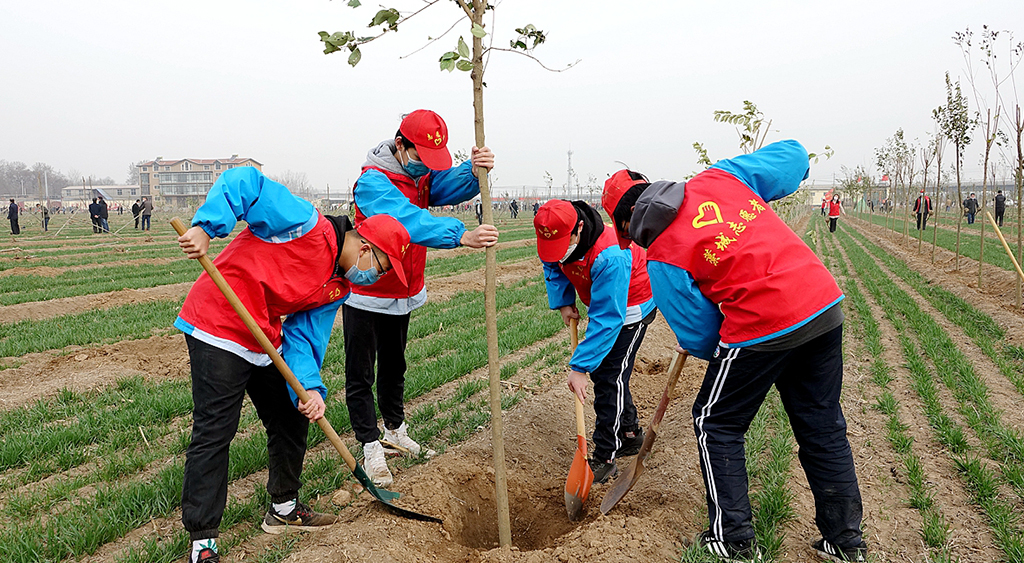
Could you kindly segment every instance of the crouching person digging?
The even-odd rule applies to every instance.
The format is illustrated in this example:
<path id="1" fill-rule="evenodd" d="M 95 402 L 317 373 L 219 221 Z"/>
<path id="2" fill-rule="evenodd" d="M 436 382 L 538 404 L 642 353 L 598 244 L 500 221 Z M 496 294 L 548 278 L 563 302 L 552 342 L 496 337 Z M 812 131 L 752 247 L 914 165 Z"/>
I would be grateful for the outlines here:
<path id="1" fill-rule="evenodd" d="M 538 253 L 543 265 L 550 308 L 560 312 L 565 323 L 580 317 L 575 302 L 577 294 L 588 308 L 589 321 L 584 339 L 575 350 L 570 360 L 569 387 L 585 405 L 588 372 L 594 383 L 596 422 L 593 438 L 594 452 L 590 463 L 595 482 L 603 483 L 617 474 L 615 459 L 638 454 L 644 438 L 629 388 L 629 383 L 637 351 L 656 312 L 646 269 L 646 252 L 639 248 L 621 249 L 613 228 L 605 226 L 598 211 L 583 201 L 552 200 L 539 208 L 534 220 Z"/>
<path id="2" fill-rule="evenodd" d="M 248 166 L 223 173 L 192 220 L 192 227 L 177 240 L 189 258 L 198 259 L 206 254 L 211 237 L 225 237 L 241 219 L 249 225 L 220 253 L 214 263 L 309 394 L 309 402 L 299 401 L 271 360 L 205 272 L 189 292 L 175 325 L 184 332 L 190 356 L 194 403 L 192 440 L 186 455 L 182 499 L 182 522 L 192 541 L 189 562 L 214 563 L 219 561 L 216 542 L 227 498 L 229 445 L 237 431 L 244 394 L 248 393 L 267 432 L 269 467 L 267 488 L 272 504 L 261 525 L 269 533 L 319 528 L 335 523 L 336 516 L 317 513 L 299 501 L 300 478 L 306 447 L 309 422 L 324 417 L 327 391 L 319 374 L 337 311 L 348 295 L 350 284 L 370 284 L 383 277 L 405 278 L 402 260 L 410 238 L 399 222 L 388 215 L 374 216 L 355 230 L 347 217 L 322 216 L 312 205 Z"/>
<path id="3" fill-rule="evenodd" d="M 861 535 L 862 502 L 840 401 L 842 385 L 842 292 L 822 262 L 766 204 L 794 192 L 809 172 L 808 152 L 796 141 L 781 141 L 735 158 L 721 161 L 684 184 L 666 181 L 636 185 L 624 194 L 612 212 L 617 230 L 648 250 L 648 267 L 654 299 L 677 337 L 680 348 L 710 362 L 692 410 L 707 498 L 710 527 L 699 535 L 696 543 L 723 561 L 761 561 L 752 526 L 744 451 L 744 435 L 772 385 L 777 388 L 799 446 L 798 456 L 815 499 L 815 522 L 822 537 L 811 546 L 823 557 L 836 561 L 866 561 L 867 547 Z"/>

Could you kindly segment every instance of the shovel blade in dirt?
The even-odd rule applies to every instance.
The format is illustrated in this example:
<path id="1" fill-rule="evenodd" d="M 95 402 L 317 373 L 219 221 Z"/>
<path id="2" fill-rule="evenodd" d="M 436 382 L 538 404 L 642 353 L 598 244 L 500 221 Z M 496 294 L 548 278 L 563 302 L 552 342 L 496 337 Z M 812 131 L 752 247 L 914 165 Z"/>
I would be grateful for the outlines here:
<path id="1" fill-rule="evenodd" d="M 587 441 L 585 435 L 585 418 L 583 405 L 579 397 L 574 394 L 577 446 L 573 461 L 566 482 L 564 496 L 568 516 L 571 521 L 576 521 L 581 514 L 583 505 L 587 499 L 594 479 L 594 475 L 587 458 Z M 573 352 L 578 345 L 578 319 L 570 319 L 570 331 Z"/>
<path id="2" fill-rule="evenodd" d="M 198 260 L 218 288 L 255 338 L 272 360 L 275 366 L 301 401 L 307 403 L 310 399 L 308 392 L 303 388 L 290 368 L 268 338 L 208 256 L 202 256 Z M 323 417 L 316 421 L 328 439 L 342 457 L 346 465 L 360 483 L 372 496 L 385 505 L 395 514 L 412 519 L 442 523 L 442 519 L 422 514 L 397 506 L 392 503 L 400 494 L 374 486 L 372 480 L 358 464 L 327 419 Z M 185 234 L 187 227 L 178 217 L 171 219 L 171 225 L 180 236 Z"/>
<path id="3" fill-rule="evenodd" d="M 582 404 L 576 396 L 578 428 L 576 452 L 566 482 L 564 496 L 568 516 L 571 521 L 577 521 L 582 511 L 583 505 L 588 497 L 595 476 L 587 460 L 587 443 L 586 438 L 582 433 Z"/>
<path id="4" fill-rule="evenodd" d="M 626 471 L 621 474 L 609 489 L 601 503 L 600 509 L 603 514 L 607 514 L 632 488 L 639 478 L 645 471 L 644 463 L 650 455 L 657 432 L 673 393 L 680 374 L 688 354 L 684 352 L 678 354 L 674 357 L 669 369 L 669 378 L 661 399 L 651 423 L 645 435 L 644 441 L 639 452 Z"/>

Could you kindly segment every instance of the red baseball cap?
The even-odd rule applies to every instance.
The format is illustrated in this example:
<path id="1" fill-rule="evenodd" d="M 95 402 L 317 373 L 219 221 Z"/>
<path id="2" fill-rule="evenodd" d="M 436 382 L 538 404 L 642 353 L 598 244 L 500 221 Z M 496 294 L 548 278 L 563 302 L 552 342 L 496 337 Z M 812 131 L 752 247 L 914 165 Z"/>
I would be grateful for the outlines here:
<path id="1" fill-rule="evenodd" d="M 452 158 L 447 148 L 448 134 L 447 126 L 442 118 L 436 112 L 420 109 L 406 115 L 401 124 L 399 129 L 402 134 L 413 143 L 423 163 L 432 170 L 446 170 L 452 167 Z"/>
<path id="2" fill-rule="evenodd" d="M 534 222 L 537 238 L 537 249 L 540 260 L 547 262 L 556 262 L 563 258 L 570 244 L 570 237 L 572 232 L 579 220 L 577 212 L 571 203 L 565 200 L 556 199 L 546 203 L 539 208 L 534 218 Z"/>
<path id="3" fill-rule="evenodd" d="M 407 279 L 403 263 L 410 244 L 410 237 L 407 231 L 399 221 L 390 215 L 378 214 L 367 218 L 360 223 L 356 230 L 360 236 L 373 244 L 388 256 L 393 270 L 401 282 L 407 285 Z"/>
<path id="4" fill-rule="evenodd" d="M 625 192 L 635 185 L 643 183 L 648 183 L 648 180 L 639 173 L 634 172 L 632 173 L 642 177 L 639 179 L 632 179 L 631 172 L 627 169 L 623 169 L 614 173 L 605 183 L 601 201 L 602 206 L 614 225 L 619 244 L 621 248 L 627 248 L 631 241 L 620 233 L 614 219 L 614 211 Z"/>

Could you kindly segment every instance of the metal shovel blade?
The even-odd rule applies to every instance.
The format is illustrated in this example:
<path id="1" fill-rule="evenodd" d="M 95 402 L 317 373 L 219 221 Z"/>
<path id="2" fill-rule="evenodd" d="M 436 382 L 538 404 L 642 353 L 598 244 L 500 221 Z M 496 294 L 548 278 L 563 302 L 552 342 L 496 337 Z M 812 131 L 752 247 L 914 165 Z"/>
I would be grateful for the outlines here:
<path id="1" fill-rule="evenodd" d="M 602 501 L 600 508 L 602 514 L 607 514 L 631 489 L 645 470 L 644 462 L 650 455 L 656 435 L 656 430 L 650 429 L 646 433 L 642 446 L 636 457 L 626 470 L 615 480 Z"/>
<path id="2" fill-rule="evenodd" d="M 568 516 L 571 521 L 576 521 L 581 514 L 583 505 L 588 496 L 594 479 L 594 475 L 587 461 L 587 445 L 585 436 L 577 435 L 577 447 L 573 462 L 566 482 L 564 496 Z"/>
<path id="3" fill-rule="evenodd" d="M 400 516 L 416 520 L 443 523 L 442 519 L 423 514 L 394 505 L 392 501 L 400 497 L 400 494 L 389 490 L 377 487 L 365 472 L 361 465 L 356 465 L 352 472 L 361 485 L 375 498 L 386 506 L 391 511 Z"/>

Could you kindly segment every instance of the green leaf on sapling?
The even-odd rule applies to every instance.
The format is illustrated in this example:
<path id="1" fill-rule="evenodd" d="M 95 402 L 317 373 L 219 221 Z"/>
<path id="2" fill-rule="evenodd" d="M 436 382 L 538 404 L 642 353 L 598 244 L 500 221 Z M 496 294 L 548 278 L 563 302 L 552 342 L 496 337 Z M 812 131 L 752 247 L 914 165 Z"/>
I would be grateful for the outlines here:
<path id="1" fill-rule="evenodd" d="M 452 60 L 459 59 L 459 54 L 455 52 L 445 52 L 439 59 L 442 62 Z"/>
<path id="2" fill-rule="evenodd" d="M 457 61 L 456 66 L 459 70 L 464 71 L 468 71 L 472 70 L 474 66 L 472 62 L 463 58 L 462 60 Z"/>
<path id="3" fill-rule="evenodd" d="M 361 59 L 361 53 L 357 46 L 350 54 L 348 59 L 348 63 L 352 66 L 356 66 Z"/>
<path id="4" fill-rule="evenodd" d="M 484 28 L 479 24 L 474 22 L 472 29 L 472 35 L 478 38 L 484 38 L 487 34 Z"/>
<path id="5" fill-rule="evenodd" d="M 461 36 L 460 35 L 458 42 L 457 50 L 459 54 L 462 58 L 469 59 L 470 57 L 470 52 L 469 48 Z"/>
<path id="6" fill-rule="evenodd" d="M 360 6 L 362 3 L 358 0 L 351 0 L 348 2 L 348 6 L 355 8 Z"/>

